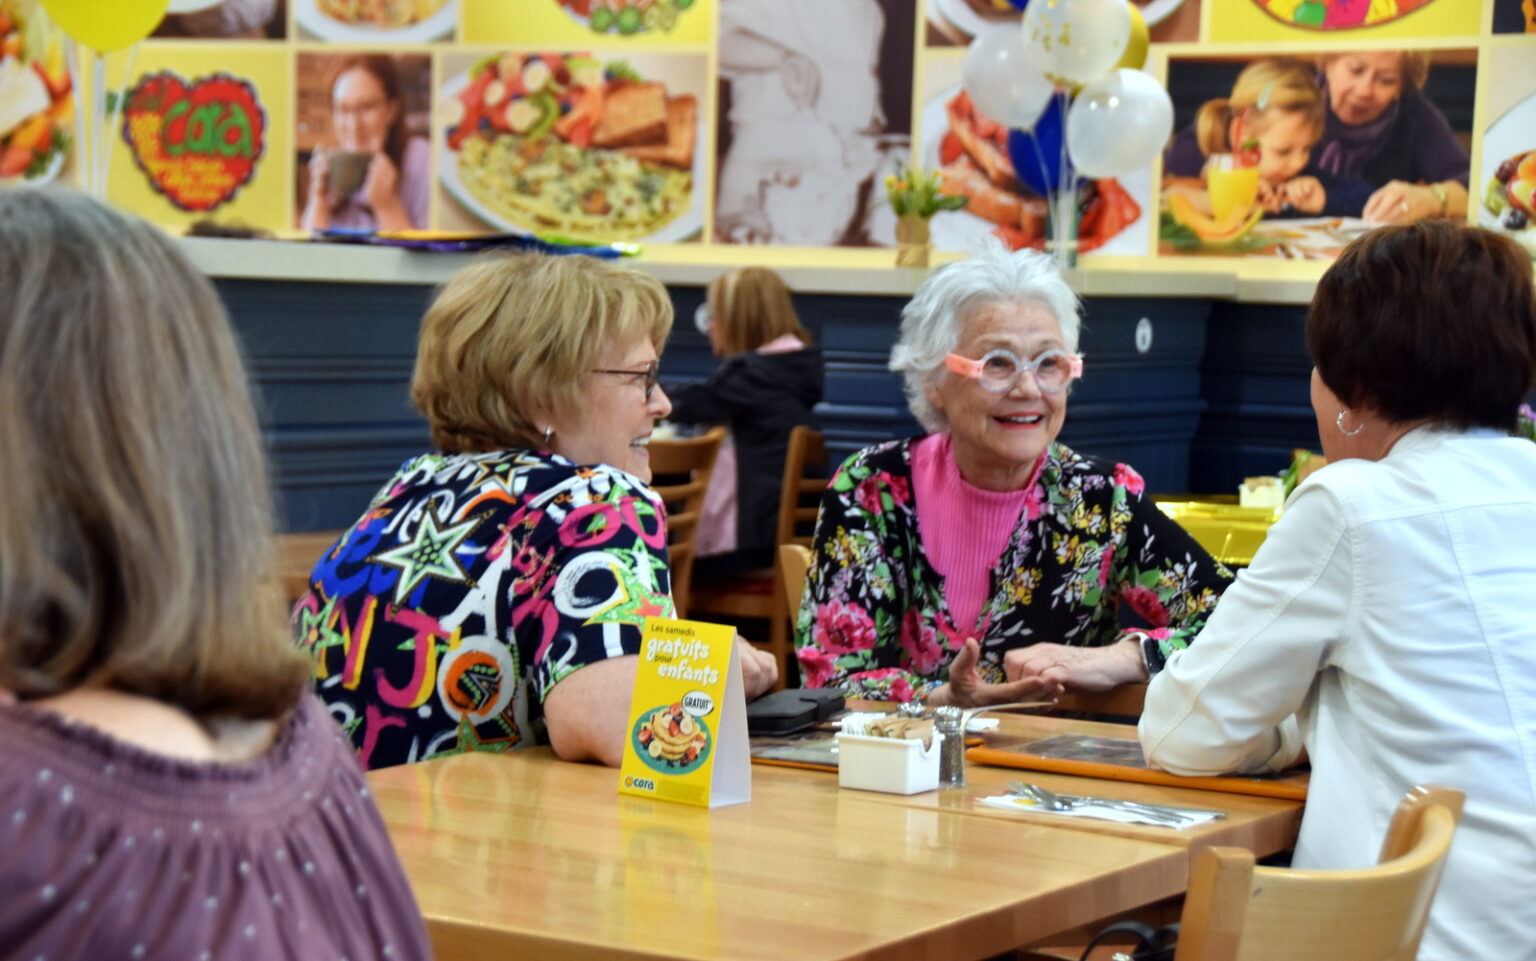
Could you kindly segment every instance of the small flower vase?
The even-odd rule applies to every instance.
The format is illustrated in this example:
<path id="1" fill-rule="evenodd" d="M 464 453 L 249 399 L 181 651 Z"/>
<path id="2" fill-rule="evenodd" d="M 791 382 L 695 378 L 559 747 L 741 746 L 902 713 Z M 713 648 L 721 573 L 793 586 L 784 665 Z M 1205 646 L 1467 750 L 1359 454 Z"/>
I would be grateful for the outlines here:
<path id="1" fill-rule="evenodd" d="M 931 251 L 929 219 L 915 213 L 907 213 L 898 218 L 896 226 L 897 248 L 896 263 L 897 267 L 929 267 Z"/>

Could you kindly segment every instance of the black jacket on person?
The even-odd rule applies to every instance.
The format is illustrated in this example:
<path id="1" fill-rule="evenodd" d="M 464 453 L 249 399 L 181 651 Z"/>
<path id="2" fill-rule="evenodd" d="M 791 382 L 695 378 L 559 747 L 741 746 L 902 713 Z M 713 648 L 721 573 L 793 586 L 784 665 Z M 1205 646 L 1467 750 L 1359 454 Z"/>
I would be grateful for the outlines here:
<path id="1" fill-rule="evenodd" d="M 732 434 L 737 460 L 737 552 L 755 555 L 760 566 L 771 566 L 781 482 L 789 435 L 794 426 L 820 427 L 812 409 L 823 397 L 824 372 L 820 349 L 814 346 L 783 353 L 746 352 L 727 357 L 704 383 L 666 388 L 674 408 L 669 419 L 681 423 L 727 424 Z"/>

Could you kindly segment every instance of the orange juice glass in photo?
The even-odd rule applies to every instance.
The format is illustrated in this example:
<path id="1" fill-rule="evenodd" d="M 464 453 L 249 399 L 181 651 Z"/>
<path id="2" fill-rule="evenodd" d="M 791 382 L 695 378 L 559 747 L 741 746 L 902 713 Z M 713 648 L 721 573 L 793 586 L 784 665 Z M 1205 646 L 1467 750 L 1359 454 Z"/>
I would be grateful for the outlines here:
<path id="1" fill-rule="evenodd" d="M 1259 182 L 1259 172 L 1257 166 L 1238 166 L 1232 154 L 1212 154 L 1205 168 L 1206 186 L 1213 216 L 1218 221 L 1236 220 L 1247 215 L 1257 201 Z"/>

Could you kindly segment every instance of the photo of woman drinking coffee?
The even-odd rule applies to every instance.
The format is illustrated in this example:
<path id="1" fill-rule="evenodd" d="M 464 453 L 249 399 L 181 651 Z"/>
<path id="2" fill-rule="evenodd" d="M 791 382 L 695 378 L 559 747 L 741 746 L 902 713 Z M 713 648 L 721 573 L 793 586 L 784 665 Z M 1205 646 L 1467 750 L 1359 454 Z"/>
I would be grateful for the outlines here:
<path id="1" fill-rule="evenodd" d="M 310 230 L 349 229 L 392 231 L 427 227 L 430 180 L 430 147 L 425 135 L 430 69 L 430 59 L 423 55 L 358 54 L 338 55 L 300 54 L 298 68 L 299 119 L 298 123 L 300 226 Z M 325 78 L 322 87 L 311 78 Z"/>

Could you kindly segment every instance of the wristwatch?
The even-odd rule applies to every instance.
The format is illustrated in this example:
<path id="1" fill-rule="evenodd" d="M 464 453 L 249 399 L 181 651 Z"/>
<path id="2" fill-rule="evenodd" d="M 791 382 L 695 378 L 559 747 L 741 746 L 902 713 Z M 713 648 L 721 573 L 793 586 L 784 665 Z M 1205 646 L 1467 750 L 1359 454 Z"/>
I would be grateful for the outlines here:
<path id="1" fill-rule="evenodd" d="M 1134 640 L 1139 644 L 1144 665 L 1149 679 L 1162 670 L 1166 663 L 1166 657 L 1158 640 L 1143 631 L 1130 631 L 1127 636 Z"/>

